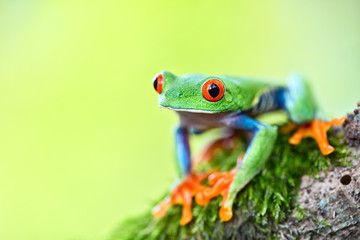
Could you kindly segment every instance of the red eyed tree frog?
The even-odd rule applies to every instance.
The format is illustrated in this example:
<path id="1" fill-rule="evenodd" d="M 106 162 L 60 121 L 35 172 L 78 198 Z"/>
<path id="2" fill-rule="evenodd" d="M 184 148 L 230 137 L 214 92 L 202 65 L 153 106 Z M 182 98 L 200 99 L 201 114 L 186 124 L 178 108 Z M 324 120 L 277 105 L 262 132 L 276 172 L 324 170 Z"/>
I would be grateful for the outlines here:
<path id="1" fill-rule="evenodd" d="M 219 214 L 221 221 L 229 221 L 232 217 L 232 207 L 237 193 L 246 186 L 249 181 L 260 171 L 270 155 L 278 133 L 277 127 L 268 125 L 253 118 L 263 113 L 280 109 L 284 109 L 293 124 L 290 128 L 298 128 L 288 142 L 292 144 L 299 144 L 303 137 L 314 137 L 323 155 L 327 155 L 335 150 L 327 141 L 326 131 L 333 125 L 341 125 L 346 117 L 327 121 L 319 119 L 319 111 L 316 105 L 307 81 L 298 75 L 292 75 L 288 78 L 286 86 L 276 86 L 254 78 L 225 76 L 221 75 L 217 76 L 198 74 L 191 74 L 178 77 L 167 71 L 163 71 L 154 77 L 153 85 L 158 94 L 158 102 L 161 107 L 173 110 L 178 114 L 180 122 L 175 131 L 176 155 L 181 181 L 173 191 L 171 195 L 153 209 L 153 216 L 158 217 L 165 216 L 167 208 L 174 204 L 182 204 L 182 210 L 181 225 L 185 225 L 191 221 L 192 217 L 191 207 L 193 196 L 199 205 L 205 205 L 214 197 L 221 195 L 223 199 Z M 236 167 L 229 172 L 197 173 L 193 171 L 192 166 L 189 139 L 190 134 L 197 134 L 215 128 L 222 128 L 239 130 L 250 133 L 252 138 L 244 155 L 239 157 Z M 208 178 L 209 186 L 203 186 L 201 182 Z"/>

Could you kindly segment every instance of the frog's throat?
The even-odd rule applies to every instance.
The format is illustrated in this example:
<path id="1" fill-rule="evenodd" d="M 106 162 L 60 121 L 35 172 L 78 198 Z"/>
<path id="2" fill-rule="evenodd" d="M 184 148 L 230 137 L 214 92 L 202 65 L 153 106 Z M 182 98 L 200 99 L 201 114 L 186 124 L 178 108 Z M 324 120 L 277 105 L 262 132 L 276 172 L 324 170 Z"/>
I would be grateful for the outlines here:
<path id="1" fill-rule="evenodd" d="M 164 106 L 159 105 L 159 107 L 172 110 L 175 111 L 188 112 L 199 113 L 214 114 L 219 113 L 219 111 L 215 111 L 203 110 L 187 108 L 175 108 L 167 106 L 166 107 Z"/>

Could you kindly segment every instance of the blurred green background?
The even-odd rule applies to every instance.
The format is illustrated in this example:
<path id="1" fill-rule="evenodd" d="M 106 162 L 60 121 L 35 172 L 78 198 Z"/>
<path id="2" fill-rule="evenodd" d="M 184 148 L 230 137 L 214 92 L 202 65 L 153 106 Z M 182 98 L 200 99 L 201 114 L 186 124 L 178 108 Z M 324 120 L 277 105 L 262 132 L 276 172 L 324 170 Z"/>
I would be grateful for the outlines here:
<path id="1" fill-rule="evenodd" d="M 121 220 L 149 209 L 151 201 L 159 197 L 173 180 L 175 173 L 171 128 L 177 120 L 175 114 L 157 107 L 157 94 L 153 89 L 151 80 L 156 73 L 164 68 L 178 75 L 195 72 L 211 74 L 256 75 L 282 82 L 289 72 L 296 70 L 306 74 L 310 78 L 319 102 L 330 116 L 343 115 L 353 109 L 360 96 L 360 1 L 330 1 L 326 0 L 314 1 L 211 1 L 207 0 L 163 1 L 72 1 L 0 0 L 0 240 L 46 240 L 81 239 L 92 240 L 105 238 Z"/>

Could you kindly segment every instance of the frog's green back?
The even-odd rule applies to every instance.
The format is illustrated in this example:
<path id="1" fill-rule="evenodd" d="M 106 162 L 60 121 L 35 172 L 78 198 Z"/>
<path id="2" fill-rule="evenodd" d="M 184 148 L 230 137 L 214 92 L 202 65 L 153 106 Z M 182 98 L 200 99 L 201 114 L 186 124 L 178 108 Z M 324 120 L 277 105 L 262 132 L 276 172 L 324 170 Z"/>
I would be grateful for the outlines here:
<path id="1" fill-rule="evenodd" d="M 245 110 L 250 108 L 256 104 L 259 96 L 265 92 L 270 90 L 274 88 L 275 86 L 269 83 L 264 82 L 259 79 L 248 77 L 221 76 L 220 77 L 224 79 L 229 87 L 228 88 L 229 93 L 233 96 L 233 100 L 236 104 L 240 110 Z"/>
<path id="2" fill-rule="evenodd" d="M 189 74 L 178 77 L 167 71 L 163 71 L 163 89 L 159 96 L 159 106 L 171 108 L 181 111 L 190 111 L 216 113 L 220 112 L 241 111 L 249 109 L 256 103 L 258 98 L 261 94 L 274 87 L 273 85 L 261 81 L 254 78 L 241 77 L 237 77 L 222 75 L 217 76 L 200 74 Z M 224 96 L 219 101 L 209 101 L 204 98 L 202 90 L 203 84 L 211 79 L 218 79 L 223 83 L 225 90 Z"/>

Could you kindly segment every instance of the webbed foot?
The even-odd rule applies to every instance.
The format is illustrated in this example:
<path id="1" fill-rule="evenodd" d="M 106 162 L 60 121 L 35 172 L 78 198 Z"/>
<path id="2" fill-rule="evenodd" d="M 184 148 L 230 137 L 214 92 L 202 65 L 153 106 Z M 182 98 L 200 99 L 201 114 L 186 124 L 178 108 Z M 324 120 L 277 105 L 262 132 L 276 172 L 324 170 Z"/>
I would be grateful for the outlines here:
<path id="1" fill-rule="evenodd" d="M 232 218 L 233 212 L 232 214 L 232 209 L 225 206 L 226 200 L 227 202 L 230 186 L 233 181 L 236 172 L 236 168 L 232 170 L 227 172 L 217 172 L 210 175 L 208 179 L 210 186 L 211 186 L 196 194 L 196 201 L 198 204 L 203 206 L 207 204 L 211 199 L 220 195 L 223 197 L 222 205 L 219 211 L 219 216 L 222 221 L 228 221 Z"/>
<path id="2" fill-rule="evenodd" d="M 331 146 L 328 142 L 326 133 L 330 127 L 335 126 L 333 125 L 339 126 L 343 124 L 346 118 L 342 117 L 340 118 L 335 118 L 330 121 L 326 121 L 318 119 L 313 119 L 310 123 L 303 125 L 299 126 L 293 123 L 283 128 L 282 131 L 283 133 L 287 133 L 294 129 L 298 127 L 296 131 L 289 140 L 289 143 L 295 145 L 299 144 L 304 137 L 310 137 L 314 138 L 318 145 L 322 154 L 324 155 L 328 155 L 334 151 L 334 147 Z"/>
<path id="3" fill-rule="evenodd" d="M 237 167 L 229 171 L 225 172 L 215 172 L 209 175 L 208 182 L 211 187 L 206 187 L 201 191 L 196 194 L 196 201 L 199 205 L 203 206 L 207 204 L 211 199 L 220 195 L 223 197 L 222 203 L 221 207 L 219 211 L 219 216 L 222 221 L 229 221 L 232 217 L 233 214 L 231 206 L 227 206 L 228 198 L 229 194 L 230 186 L 233 181 L 237 171 Z M 238 162 L 239 163 L 243 160 L 243 156 L 240 156 Z"/>
<path id="4" fill-rule="evenodd" d="M 182 214 L 180 222 L 181 225 L 185 225 L 191 221 L 193 216 L 192 215 L 192 209 L 191 211 L 193 197 L 199 192 L 204 190 L 205 186 L 200 184 L 214 171 L 210 171 L 205 173 L 192 173 L 182 180 L 182 181 L 172 192 L 170 196 L 166 198 L 159 204 L 153 208 L 152 213 L 154 217 L 159 218 L 163 217 L 166 213 L 167 209 L 171 206 L 177 204 L 182 205 Z"/>

